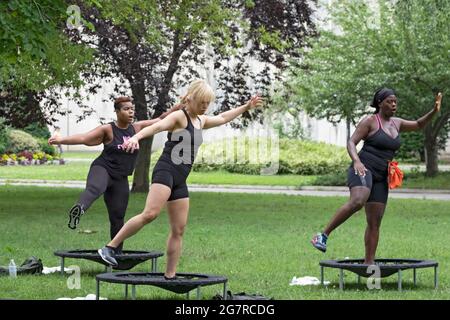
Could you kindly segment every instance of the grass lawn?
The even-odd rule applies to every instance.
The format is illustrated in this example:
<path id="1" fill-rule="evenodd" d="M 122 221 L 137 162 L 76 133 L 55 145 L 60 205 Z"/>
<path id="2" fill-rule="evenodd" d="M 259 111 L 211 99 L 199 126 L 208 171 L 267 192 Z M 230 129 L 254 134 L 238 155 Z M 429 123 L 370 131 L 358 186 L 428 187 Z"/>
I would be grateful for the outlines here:
<path id="1" fill-rule="evenodd" d="M 228 288 L 233 292 L 257 293 L 278 299 L 448 299 L 450 295 L 450 251 L 441 243 L 449 243 L 450 202 L 391 199 L 384 219 L 377 257 L 435 259 L 440 263 L 439 276 L 439 290 L 433 289 L 433 269 L 418 270 L 418 287 L 412 288 L 412 271 L 403 272 L 403 292 L 397 292 L 397 277 L 383 278 L 381 285 L 383 290 L 368 290 L 364 284 L 357 286 L 355 274 L 346 272 L 346 290 L 342 292 L 338 290 L 338 270 L 326 269 L 325 278 L 332 282 L 329 288 L 289 286 L 292 277 L 309 276 L 319 277 L 319 261 L 323 259 L 360 258 L 364 253 L 363 239 L 366 218 L 359 212 L 338 229 L 329 240 L 329 249 L 326 255 L 312 248 L 309 242 L 311 236 L 325 225 L 337 207 L 344 203 L 346 199 L 337 197 L 323 198 L 297 196 L 199 193 L 192 193 L 190 216 L 184 239 L 184 248 L 178 271 L 224 275 L 229 279 Z M 79 248 L 92 249 L 101 247 L 109 238 L 109 225 L 103 201 L 97 201 L 82 219 L 79 228 L 98 231 L 89 235 L 67 229 L 66 212 L 78 197 L 80 190 L 5 186 L 0 188 L 0 265 L 6 266 L 12 257 L 19 266 L 29 256 L 38 256 L 48 268 L 59 265 L 59 258 L 53 255 L 54 250 Z M 0 276 L 0 298 L 25 299 L 55 299 L 59 297 L 75 297 L 95 293 L 95 274 L 103 272 L 103 266 L 90 261 L 67 259 L 66 265 L 78 265 L 81 269 L 81 290 L 68 290 L 67 278 L 57 274 L 42 276 L 19 276 L 16 280 Z M 165 244 L 168 231 L 167 215 L 163 212 L 160 217 L 126 242 L 125 249 L 165 251 Z M 138 299 L 184 299 L 185 295 L 177 295 L 155 287 L 137 286 Z M 145 194 L 132 194 L 126 219 L 141 211 L 144 203 Z M 122 285 L 102 284 L 102 296 L 112 299 L 123 299 Z M 202 288 L 202 298 L 207 299 L 222 291 L 220 285 Z M 133 271 L 148 271 L 149 263 L 135 267 Z M 165 257 L 161 257 L 158 264 L 160 272 L 165 268 Z"/>
<path id="2" fill-rule="evenodd" d="M 345 174 L 339 177 L 288 175 L 279 175 L 269 176 L 237 174 L 221 171 L 213 172 L 191 172 L 187 183 L 194 184 L 243 185 L 295 186 L 324 185 L 345 185 Z M 0 179 L 29 179 L 52 180 L 74 180 L 85 181 L 90 166 L 90 162 L 69 162 L 68 164 L 62 165 L 22 166 L 0 166 Z M 435 178 L 426 178 L 423 173 L 405 173 L 405 179 L 403 184 L 403 188 L 433 189 L 450 189 L 450 172 L 442 172 Z M 132 182 L 132 176 L 128 179 Z"/>

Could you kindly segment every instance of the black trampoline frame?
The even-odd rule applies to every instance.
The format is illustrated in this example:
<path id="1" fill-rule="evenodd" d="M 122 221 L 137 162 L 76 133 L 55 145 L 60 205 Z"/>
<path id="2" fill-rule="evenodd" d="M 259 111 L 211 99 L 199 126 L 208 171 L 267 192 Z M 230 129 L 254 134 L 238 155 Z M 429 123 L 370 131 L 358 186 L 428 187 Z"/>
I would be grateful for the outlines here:
<path id="1" fill-rule="evenodd" d="M 136 281 L 136 283 L 129 282 L 125 279 L 119 277 L 128 275 L 147 276 L 149 275 L 163 278 L 164 273 L 150 272 L 152 273 L 140 272 L 117 272 L 115 273 L 104 273 L 96 276 L 96 300 L 100 299 L 100 282 L 123 284 L 125 285 L 125 299 L 128 299 L 128 286 L 132 285 L 132 300 L 136 300 L 136 285 L 148 285 L 153 286 L 176 293 L 179 293 L 169 289 L 158 286 L 164 283 L 168 283 L 171 281 L 175 281 L 182 282 L 183 280 L 162 280 L 158 283 L 154 282 Z M 201 287 L 219 284 L 223 284 L 223 296 L 225 301 L 227 297 L 227 278 L 222 276 L 211 275 L 195 273 L 177 273 L 177 277 L 199 277 L 201 278 L 214 279 L 210 282 L 205 282 L 201 280 L 184 280 L 193 283 L 196 283 L 195 288 L 186 292 L 186 296 L 189 301 L 189 293 L 196 288 L 196 299 L 201 300 Z"/>
<path id="2" fill-rule="evenodd" d="M 413 269 L 413 283 L 415 287 L 417 284 L 417 278 L 416 269 L 420 269 L 434 267 L 434 288 L 438 289 L 438 262 L 431 260 L 409 259 L 375 259 L 375 263 L 379 262 L 382 263 L 407 262 L 395 265 L 386 265 L 380 264 L 379 267 L 386 269 L 396 270 L 398 277 L 398 290 L 402 292 L 402 270 Z M 359 285 L 361 282 L 361 275 L 352 270 L 357 264 L 359 268 L 368 268 L 370 265 L 362 263 L 365 259 L 343 259 L 339 260 L 328 260 L 320 261 L 319 264 L 321 268 L 320 273 L 320 281 L 321 285 L 324 285 L 324 267 L 332 268 L 336 268 L 340 270 L 339 283 L 339 289 L 344 290 L 344 270 L 348 270 L 357 274 L 358 278 L 357 279 Z"/>
<path id="3" fill-rule="evenodd" d="M 93 253 L 97 250 L 85 249 L 76 249 L 74 250 L 59 250 L 54 252 L 54 255 L 60 257 L 60 261 L 61 275 L 64 275 L 65 260 L 66 258 L 77 259 L 83 259 L 99 263 L 105 265 L 105 272 L 112 272 L 113 268 L 105 262 L 100 258 L 101 262 L 87 257 L 82 257 L 77 255 L 77 253 L 82 253 L 84 252 L 89 253 Z M 143 263 L 148 260 L 151 260 L 151 264 L 150 271 L 153 272 L 157 272 L 157 259 L 165 254 L 159 251 L 143 251 L 127 250 L 123 250 L 123 253 L 129 255 L 127 256 L 132 256 L 133 254 L 137 255 L 142 254 L 151 255 L 153 256 L 140 263 Z M 97 251 L 97 256 L 100 257 Z"/>

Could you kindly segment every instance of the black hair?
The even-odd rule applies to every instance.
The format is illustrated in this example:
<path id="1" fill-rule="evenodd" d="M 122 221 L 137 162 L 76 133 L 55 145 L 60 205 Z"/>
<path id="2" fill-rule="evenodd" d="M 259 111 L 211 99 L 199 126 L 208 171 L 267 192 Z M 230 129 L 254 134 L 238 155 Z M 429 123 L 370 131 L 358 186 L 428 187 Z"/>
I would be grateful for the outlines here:
<path id="1" fill-rule="evenodd" d="M 385 88 L 379 88 L 375 93 L 371 104 L 369 105 L 372 107 L 376 109 L 374 113 L 378 113 L 380 108 L 379 105 L 381 102 L 389 96 L 391 95 L 395 95 L 395 93 L 393 89 Z"/>

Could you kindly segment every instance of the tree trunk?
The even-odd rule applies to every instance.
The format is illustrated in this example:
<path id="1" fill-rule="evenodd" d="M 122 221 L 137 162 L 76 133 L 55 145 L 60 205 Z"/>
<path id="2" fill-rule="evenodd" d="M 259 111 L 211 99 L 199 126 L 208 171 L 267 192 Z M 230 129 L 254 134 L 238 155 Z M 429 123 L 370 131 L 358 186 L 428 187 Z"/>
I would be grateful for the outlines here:
<path id="1" fill-rule="evenodd" d="M 431 177 L 436 176 L 438 172 L 438 152 L 437 139 L 435 135 L 433 135 L 433 129 L 431 125 L 429 125 L 424 129 L 425 139 L 425 149 L 426 171 L 426 176 Z"/>
<path id="2" fill-rule="evenodd" d="M 351 123 L 351 119 L 352 118 L 348 117 L 346 119 L 346 130 L 347 138 L 347 142 L 349 141 L 351 136 L 350 131 Z"/>
<path id="3" fill-rule="evenodd" d="M 141 140 L 139 144 L 140 145 L 139 150 L 136 166 L 133 178 L 133 182 L 131 192 L 142 192 L 146 193 L 149 189 L 149 172 L 151 157 L 151 150 L 153 139 L 153 137 L 149 137 L 151 138 Z M 133 96 L 135 106 L 136 110 L 136 116 L 139 121 L 148 119 L 148 114 L 147 105 L 145 97 L 145 86 L 143 81 L 138 81 L 140 82 L 131 83 L 131 88 Z"/>
<path id="4" fill-rule="evenodd" d="M 132 192 L 140 192 L 147 193 L 149 190 L 149 172 L 151 160 L 151 149 L 153 141 L 153 136 L 142 140 L 139 142 L 140 148 L 137 160 L 135 171 L 133 178 L 132 188 Z"/>

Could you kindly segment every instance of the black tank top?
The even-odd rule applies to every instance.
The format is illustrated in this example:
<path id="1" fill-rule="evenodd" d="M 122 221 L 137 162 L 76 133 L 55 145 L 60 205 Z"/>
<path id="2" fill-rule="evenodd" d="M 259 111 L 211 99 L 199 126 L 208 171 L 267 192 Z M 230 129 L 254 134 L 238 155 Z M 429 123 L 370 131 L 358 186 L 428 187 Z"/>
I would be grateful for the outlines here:
<path id="1" fill-rule="evenodd" d="M 199 117 L 197 118 L 200 122 L 200 129 L 195 128 L 192 123 L 190 118 L 185 109 L 182 109 L 187 119 L 188 124 L 186 128 L 181 130 L 168 133 L 167 138 L 162 154 L 157 163 L 156 166 L 160 167 L 166 167 L 168 165 L 177 169 L 182 174 L 187 177 L 190 172 L 199 148 L 203 141 L 201 125 L 201 121 Z"/>
<path id="2" fill-rule="evenodd" d="M 400 148 L 401 142 L 399 132 L 395 138 L 393 138 L 384 131 L 380 120 L 378 114 L 375 115 L 379 126 L 378 130 L 364 141 L 363 147 L 359 153 L 359 157 L 361 161 L 366 167 L 367 169 L 371 170 L 373 178 L 378 181 L 385 180 L 388 174 L 388 162 L 394 158 L 396 151 Z"/>
<path id="3" fill-rule="evenodd" d="M 99 157 L 95 159 L 91 166 L 98 165 L 105 168 L 110 176 L 116 178 L 124 177 L 132 175 L 137 160 L 138 150 L 136 150 L 132 153 L 127 152 L 122 148 L 123 143 L 133 136 L 135 132 L 133 125 L 129 125 L 127 129 L 122 129 L 116 126 L 115 122 L 110 122 L 113 133 L 113 139 L 111 143 L 104 145 L 104 149 Z"/>

